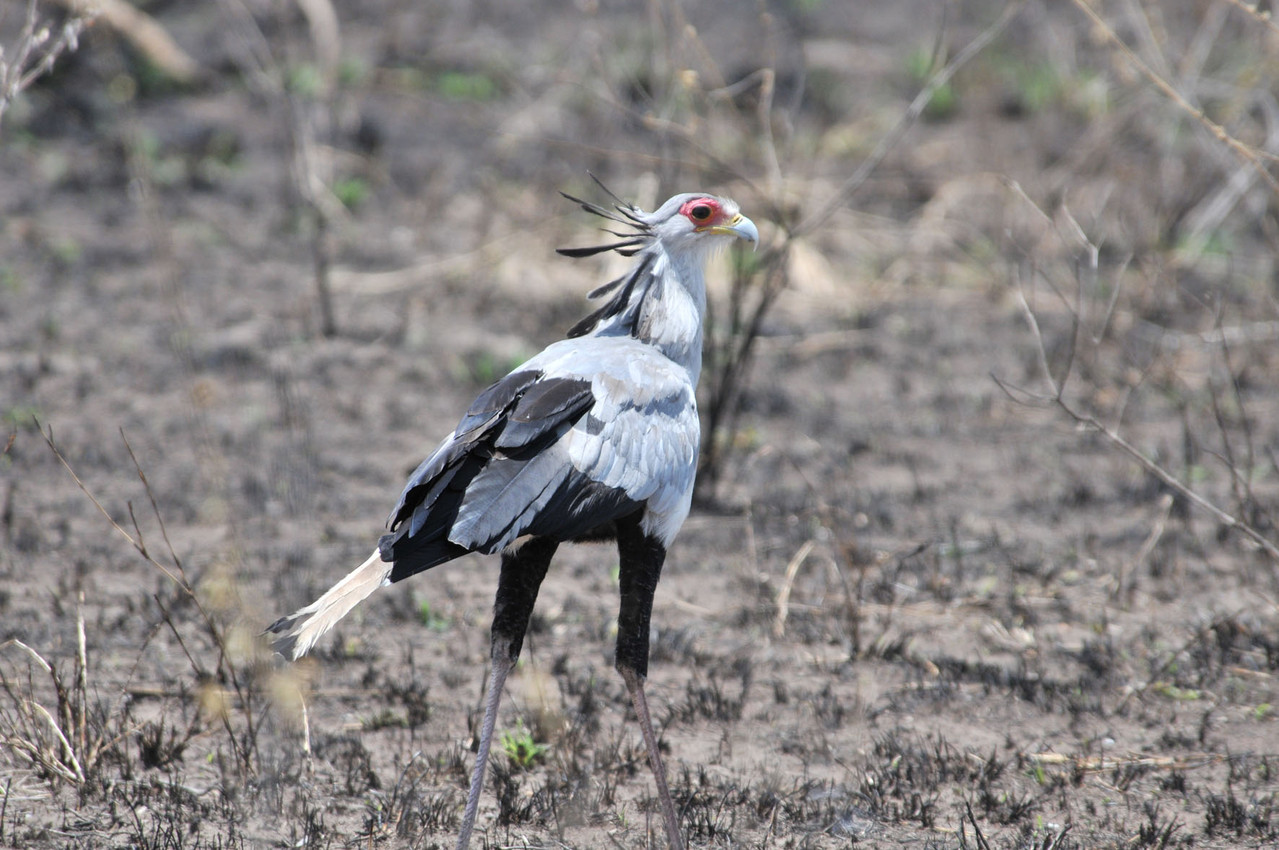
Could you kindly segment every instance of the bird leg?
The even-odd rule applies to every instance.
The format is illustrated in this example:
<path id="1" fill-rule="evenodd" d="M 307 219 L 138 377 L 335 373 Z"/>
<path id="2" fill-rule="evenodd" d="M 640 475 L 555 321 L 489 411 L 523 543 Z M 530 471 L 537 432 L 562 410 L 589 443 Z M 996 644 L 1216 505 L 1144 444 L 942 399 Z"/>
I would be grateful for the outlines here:
<path id="1" fill-rule="evenodd" d="M 637 521 L 624 523 L 619 521 L 617 530 L 620 564 L 619 584 L 621 593 L 615 666 L 622 677 L 632 701 L 647 749 L 651 768 L 653 772 L 671 850 L 682 850 L 683 844 L 677 815 L 667 783 L 657 737 L 653 727 L 644 689 L 648 661 L 650 617 L 654 595 L 666 553 L 663 544 L 644 534 Z"/>
<path id="2" fill-rule="evenodd" d="M 643 685 L 643 679 L 633 670 L 623 667 L 618 668 L 629 692 L 647 748 L 651 767 L 653 772 L 668 835 L 671 850 L 682 850 L 683 845 L 677 815 L 665 776 L 664 765 L 661 758 L 657 737 L 652 724 Z"/>
<path id="3" fill-rule="evenodd" d="M 466 850 L 475 821 L 497 715 L 506 678 L 518 659 L 539 589 L 558 544 L 547 538 L 533 538 L 517 549 L 509 549 L 503 552 L 491 633 L 491 656 L 492 670 L 481 728 L 477 755 L 456 850 Z"/>
<path id="4" fill-rule="evenodd" d="M 493 731 L 505 681 L 509 672 L 515 661 L 507 650 L 509 643 L 499 647 L 495 637 L 492 649 L 492 671 L 485 702 L 485 710 L 480 732 L 479 746 L 471 780 L 469 792 L 457 845 L 457 850 L 466 850 L 475 821 L 487 763 Z"/>

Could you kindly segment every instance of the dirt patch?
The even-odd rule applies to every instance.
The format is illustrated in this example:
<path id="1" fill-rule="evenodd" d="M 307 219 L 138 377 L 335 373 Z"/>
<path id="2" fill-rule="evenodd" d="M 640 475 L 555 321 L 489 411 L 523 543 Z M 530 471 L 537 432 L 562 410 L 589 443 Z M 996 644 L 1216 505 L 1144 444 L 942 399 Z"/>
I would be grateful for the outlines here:
<path id="1" fill-rule="evenodd" d="M 0 754 L 0 844 L 36 847 L 452 846 L 476 741 L 496 562 L 471 556 L 374 596 L 309 660 L 285 669 L 252 647 L 259 629 L 307 601 L 368 555 L 404 477 L 481 387 L 564 333 L 614 266 L 555 257 L 553 248 L 589 241 L 594 224 L 555 193 L 590 194 L 589 169 L 644 205 L 693 186 L 732 193 L 775 245 L 872 153 L 926 76 L 939 21 L 933 4 L 688 4 L 645 7 L 376 2 L 338 5 L 343 59 L 318 146 L 329 176 L 333 308 L 339 333 L 323 336 L 315 286 L 315 215 L 291 177 L 296 127 L 267 77 L 275 70 L 309 116 L 316 63 L 302 18 L 269 5 L 154 3 L 148 8 L 205 70 L 197 86 L 174 88 L 103 26 L 9 113 L 0 129 L 0 412 L 14 438 L 1 459 L 0 627 L 3 669 L 0 724 L 41 746 Z M 1076 9 L 1032 2 L 939 96 L 861 188 L 791 248 L 792 283 L 765 321 L 718 485 L 689 517 L 658 589 L 649 691 L 691 846 L 1262 847 L 1279 840 L 1276 564 L 1255 544 L 1047 402 L 1045 364 L 1067 398 L 1220 508 L 1274 541 L 1279 433 L 1275 299 L 1276 194 L 1197 123 L 1149 88 Z M 483 800 L 476 846 L 646 847 L 663 836 L 641 742 L 611 660 L 617 597 L 610 548 L 565 549 L 549 575 L 499 724 L 508 737 Z M 1109 22 L 1157 71 L 1168 57 L 1212 118 L 1248 144 L 1264 145 L 1257 79 L 1274 79 L 1273 32 L 1230 4 L 1178 4 Z M 999 4 L 954 3 L 940 43 L 953 56 L 998 16 Z M 117 533 L 47 446 L 37 421 L 108 515 L 172 572 L 169 540 L 199 604 Z M 714 322 L 726 329 L 732 261 L 715 267 Z M 769 67 L 771 103 L 747 79 Z"/>

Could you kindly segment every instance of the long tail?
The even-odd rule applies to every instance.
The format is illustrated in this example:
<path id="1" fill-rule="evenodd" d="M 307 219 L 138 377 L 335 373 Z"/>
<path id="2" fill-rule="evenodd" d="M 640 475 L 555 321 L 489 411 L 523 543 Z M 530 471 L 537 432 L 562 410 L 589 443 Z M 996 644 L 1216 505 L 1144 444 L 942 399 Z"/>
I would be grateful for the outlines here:
<path id="1" fill-rule="evenodd" d="M 394 564 L 382 560 L 379 551 L 375 550 L 367 560 L 337 583 L 312 604 L 274 622 L 266 631 L 277 635 L 272 642 L 274 650 L 290 660 L 295 660 L 309 651 L 319 639 L 358 604 L 383 585 L 387 584 Z"/>

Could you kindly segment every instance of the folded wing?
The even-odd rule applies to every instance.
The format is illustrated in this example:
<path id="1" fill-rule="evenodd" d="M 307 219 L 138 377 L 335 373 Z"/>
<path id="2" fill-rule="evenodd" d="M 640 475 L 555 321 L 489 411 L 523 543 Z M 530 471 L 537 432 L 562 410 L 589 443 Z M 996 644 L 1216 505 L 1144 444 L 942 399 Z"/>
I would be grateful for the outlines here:
<path id="1" fill-rule="evenodd" d="M 493 553 L 529 534 L 568 540 L 607 535 L 609 524 L 642 508 L 653 517 L 649 524 L 672 536 L 686 513 L 696 464 L 697 413 L 687 374 L 652 349 L 616 339 L 560 343 L 484 391 L 471 406 L 453 434 L 412 474 L 388 520 L 390 531 L 379 543 L 382 559 L 395 562 L 389 580 L 399 580 L 470 551 Z M 589 375 L 568 366 L 575 363 L 590 365 Z"/>

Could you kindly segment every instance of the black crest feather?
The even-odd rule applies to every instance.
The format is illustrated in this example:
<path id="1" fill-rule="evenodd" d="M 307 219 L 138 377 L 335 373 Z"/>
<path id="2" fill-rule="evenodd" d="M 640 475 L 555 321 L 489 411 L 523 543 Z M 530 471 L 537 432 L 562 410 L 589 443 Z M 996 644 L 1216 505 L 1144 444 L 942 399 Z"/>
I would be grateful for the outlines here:
<path id="1" fill-rule="evenodd" d="M 634 238 L 627 240 L 610 244 L 572 248 L 564 248 L 556 249 L 559 254 L 570 257 L 579 258 L 591 256 L 613 250 L 624 256 L 633 256 L 645 243 L 644 238 Z"/>
<path id="2" fill-rule="evenodd" d="M 619 237 L 622 241 L 604 245 L 557 249 L 558 254 L 575 258 L 587 257 L 613 250 L 623 256 L 631 257 L 646 245 L 651 235 L 642 217 L 642 211 L 633 204 L 623 200 L 596 177 L 588 172 L 591 178 L 614 202 L 612 209 L 579 198 L 564 192 L 559 193 L 565 198 L 579 205 L 584 211 L 630 228 L 632 231 L 620 231 L 603 227 L 604 232 Z"/>
<path id="3" fill-rule="evenodd" d="M 589 294 L 592 299 L 615 291 L 614 297 L 574 325 L 566 334 L 570 338 L 580 337 L 590 332 L 602 321 L 625 312 L 632 303 L 632 296 L 637 288 L 646 289 L 652 282 L 651 272 L 654 259 L 652 255 L 643 256 L 634 269 L 626 275 L 597 288 Z M 636 317 L 632 316 L 629 320 L 632 324 Z M 629 330 L 634 333 L 633 325 Z"/>
<path id="4" fill-rule="evenodd" d="M 622 240 L 602 245 L 557 249 L 561 255 L 578 258 L 591 256 L 610 251 L 629 257 L 636 255 L 654 238 L 643 212 L 635 205 L 624 200 L 601 182 L 593 173 L 591 178 L 614 202 L 611 208 L 561 192 L 565 198 L 579 205 L 583 210 L 630 229 L 629 231 L 607 228 L 601 230 Z M 652 271 L 654 256 L 642 256 L 637 265 L 623 276 L 597 287 L 588 294 L 588 298 L 593 300 L 612 295 L 607 301 L 572 327 L 567 334 L 570 338 L 579 337 L 591 332 L 601 322 L 617 316 L 624 316 L 623 325 L 633 333 L 638 314 L 634 306 L 653 283 Z"/>

